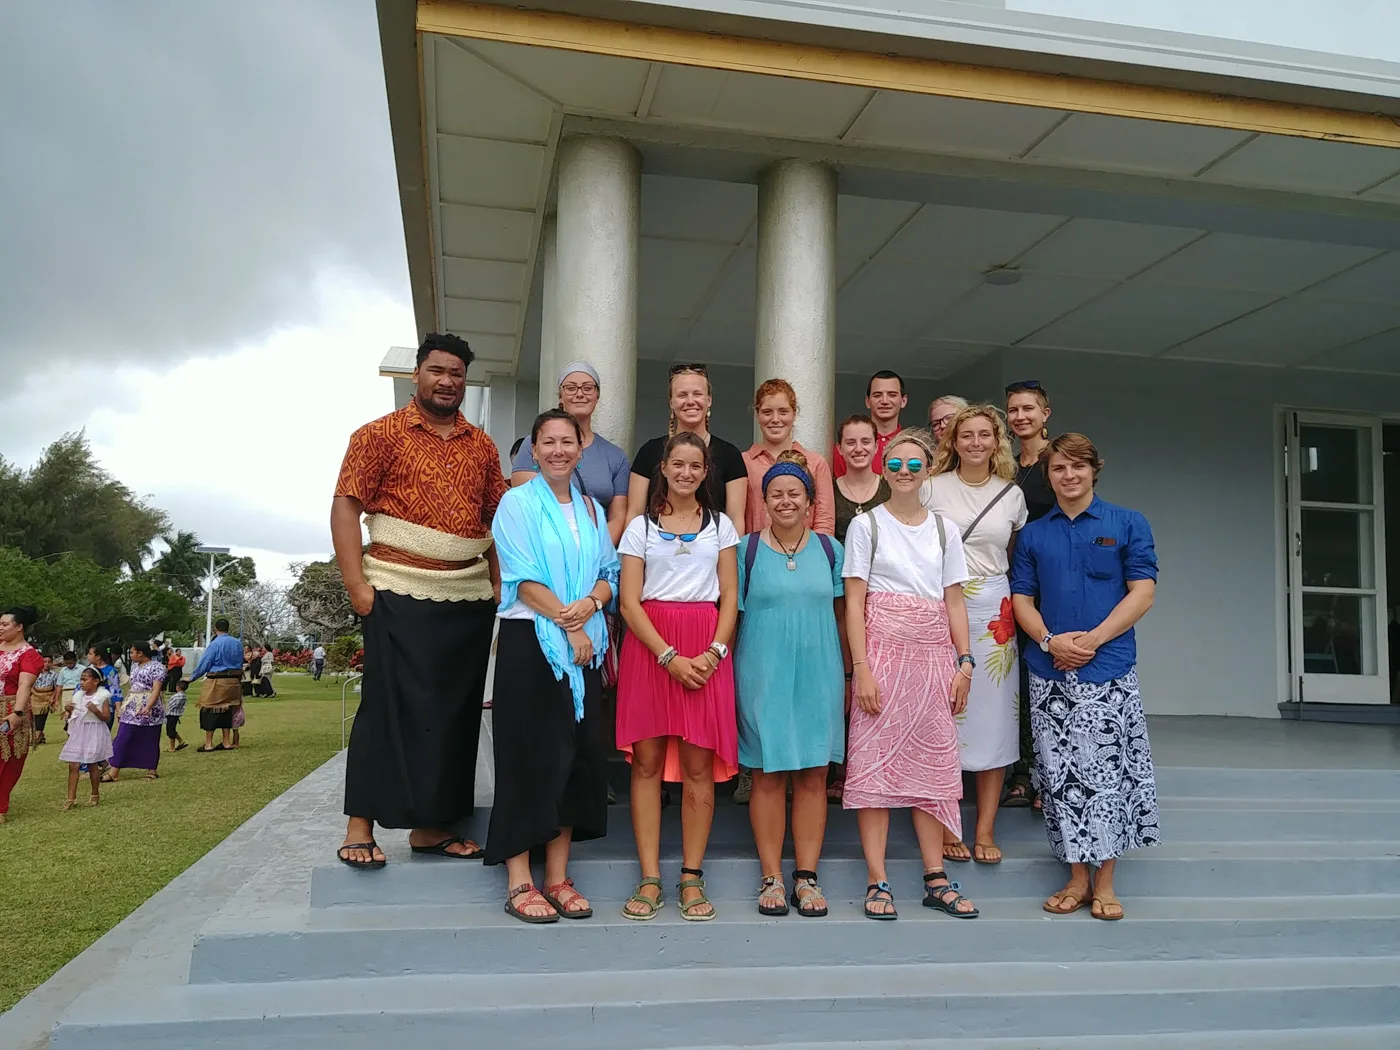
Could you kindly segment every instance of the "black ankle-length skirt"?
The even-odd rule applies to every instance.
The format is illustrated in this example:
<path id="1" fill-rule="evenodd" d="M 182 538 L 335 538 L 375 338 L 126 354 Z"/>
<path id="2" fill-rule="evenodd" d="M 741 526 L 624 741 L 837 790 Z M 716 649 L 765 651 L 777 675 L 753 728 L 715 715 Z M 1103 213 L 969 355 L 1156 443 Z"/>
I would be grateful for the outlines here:
<path id="1" fill-rule="evenodd" d="M 604 711 L 600 670 L 585 670 L 584 719 L 575 723 L 573 700 L 567 680 L 557 680 L 537 641 L 533 619 L 500 621 L 492 709 L 496 786 L 484 861 L 491 866 L 556 838 L 563 827 L 571 827 L 575 843 L 606 835 L 608 728 Z"/>
<path id="2" fill-rule="evenodd" d="M 363 625 L 365 653 L 360 705 L 352 728 L 347 756 L 345 815 L 368 818 L 385 828 L 450 828 L 473 811 L 475 775 L 485 681 L 495 615 L 494 601 L 435 601 L 418 599 L 380 590 Z"/>

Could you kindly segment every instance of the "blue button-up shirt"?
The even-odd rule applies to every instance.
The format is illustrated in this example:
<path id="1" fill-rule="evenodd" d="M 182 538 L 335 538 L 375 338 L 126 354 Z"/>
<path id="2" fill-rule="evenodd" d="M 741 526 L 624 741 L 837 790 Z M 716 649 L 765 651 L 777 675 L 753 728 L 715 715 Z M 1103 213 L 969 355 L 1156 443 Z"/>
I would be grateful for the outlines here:
<path id="1" fill-rule="evenodd" d="M 1011 576 L 1012 593 L 1039 598 L 1039 608 L 1049 633 L 1056 634 L 1094 630 L 1126 595 L 1128 581 L 1157 579 L 1158 568 L 1152 532 L 1146 518 L 1139 512 L 1113 505 L 1097 497 L 1073 521 L 1057 506 L 1040 519 L 1028 524 L 1019 532 Z M 1136 663 L 1135 632 L 1131 629 L 1099 648 L 1094 658 L 1077 672 L 1080 682 L 1104 683 L 1125 675 Z M 1050 655 L 1040 649 L 1035 638 L 1023 656 L 1030 670 L 1043 679 L 1063 680 L 1064 673 L 1055 669 Z"/>
<path id="2" fill-rule="evenodd" d="M 242 643 L 230 635 L 223 634 L 215 636 L 203 653 L 189 681 L 192 682 L 207 674 L 242 670 L 244 664 Z"/>

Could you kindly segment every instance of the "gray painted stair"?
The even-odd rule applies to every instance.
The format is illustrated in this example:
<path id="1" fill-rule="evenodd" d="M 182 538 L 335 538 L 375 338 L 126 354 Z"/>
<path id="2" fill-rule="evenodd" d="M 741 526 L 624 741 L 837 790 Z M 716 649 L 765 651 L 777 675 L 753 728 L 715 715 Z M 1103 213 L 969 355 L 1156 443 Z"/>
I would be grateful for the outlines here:
<path id="1" fill-rule="evenodd" d="M 1002 811 L 997 833 L 1008 859 L 998 867 L 949 864 L 950 873 L 983 910 L 976 921 L 956 921 L 918 906 L 921 867 L 907 816 L 893 818 L 889 867 L 902 915 L 897 923 L 871 923 L 859 914 L 866 877 L 852 815 L 832 807 L 821 877 L 833 910 L 826 919 L 761 918 L 753 905 L 759 875 L 745 809 L 719 804 L 705 876 L 720 918 L 708 923 L 683 923 L 673 903 L 679 866 L 678 813 L 664 815 L 663 870 L 670 902 L 652 923 L 626 922 L 618 911 L 638 878 L 625 805 L 612 809 L 610 837 L 577 847 L 571 873 L 596 907 L 594 919 L 526 927 L 503 913 L 504 869 L 392 852 L 388 869 L 361 873 L 332 862 L 313 869 L 302 891 L 253 907 L 231 906 L 212 916 L 194 943 L 186 982 L 141 986 L 138 995 L 97 987 L 79 998 L 54 1029 L 52 1050 L 190 1047 L 277 1048 L 486 1045 L 614 1050 L 735 1050 L 739 1047 L 892 1050 L 1217 1050 L 1393 1050 L 1400 1045 L 1400 771 L 1283 771 L 1175 767 L 1159 770 L 1165 846 L 1129 855 L 1116 881 L 1130 917 L 1120 924 L 1046 915 L 1040 901 L 1063 883 L 1064 871 L 1049 855 L 1040 820 L 1028 811 Z"/>

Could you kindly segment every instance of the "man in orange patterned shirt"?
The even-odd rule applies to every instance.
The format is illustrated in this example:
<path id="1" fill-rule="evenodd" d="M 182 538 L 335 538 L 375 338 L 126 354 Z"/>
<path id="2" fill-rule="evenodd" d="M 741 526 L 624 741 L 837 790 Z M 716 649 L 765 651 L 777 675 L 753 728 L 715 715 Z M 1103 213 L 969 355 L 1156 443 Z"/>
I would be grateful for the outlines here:
<path id="1" fill-rule="evenodd" d="M 352 435 L 337 483 L 330 519 L 335 553 L 353 607 L 363 620 L 365 663 L 361 702 L 348 746 L 345 806 L 349 826 L 338 858 L 352 867 L 383 867 L 386 858 L 374 838 L 374 827 L 407 828 L 412 851 L 462 859 L 479 857 L 481 846 L 458 835 L 457 826 L 472 813 L 482 701 L 501 578 L 489 526 L 507 486 L 494 442 L 460 415 L 472 353 L 465 341 L 453 335 L 430 334 L 418 349 L 414 399 L 406 407 L 361 427 Z M 371 542 L 362 548 L 361 515 Z"/>

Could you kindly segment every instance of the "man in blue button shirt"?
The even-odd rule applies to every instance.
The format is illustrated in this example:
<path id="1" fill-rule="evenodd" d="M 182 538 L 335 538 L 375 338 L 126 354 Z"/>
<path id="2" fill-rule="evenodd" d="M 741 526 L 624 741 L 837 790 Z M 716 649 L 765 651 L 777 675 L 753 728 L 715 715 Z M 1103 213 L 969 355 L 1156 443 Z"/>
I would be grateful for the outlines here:
<path id="1" fill-rule="evenodd" d="M 241 682 L 243 666 L 243 648 L 241 643 L 229 634 L 230 626 L 227 619 L 221 618 L 213 622 L 214 634 L 189 680 L 190 685 L 203 676 L 207 680 L 197 700 L 201 727 L 205 735 L 205 743 L 196 751 L 203 752 L 232 750 L 231 739 L 234 713 L 242 706 Z M 221 731 L 221 743 L 214 746 L 213 735 L 215 730 Z"/>
<path id="2" fill-rule="evenodd" d="M 1055 856 L 1072 867 L 1069 883 L 1045 902 L 1046 912 L 1069 915 L 1091 900 L 1093 917 L 1111 921 L 1123 918 L 1123 907 L 1112 890 L 1115 862 L 1126 850 L 1159 843 L 1159 819 L 1153 765 L 1136 672 L 1135 624 L 1153 604 L 1158 569 L 1152 534 L 1144 515 L 1100 500 L 1094 489 L 1103 463 L 1090 439 L 1071 432 L 1053 439 L 1040 459 L 1058 503 L 1054 509 L 1020 530 L 1010 582 L 1016 619 L 1034 642 L 1022 656 L 1029 668 L 1031 728 L 1048 839 Z M 1098 867 L 1091 886 L 1090 867 Z"/>

